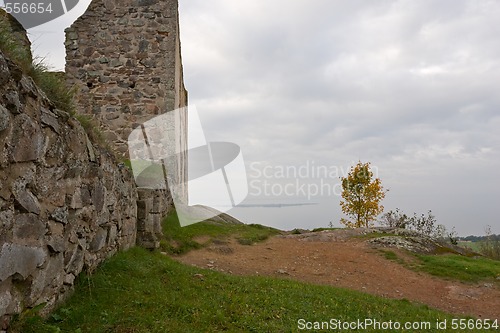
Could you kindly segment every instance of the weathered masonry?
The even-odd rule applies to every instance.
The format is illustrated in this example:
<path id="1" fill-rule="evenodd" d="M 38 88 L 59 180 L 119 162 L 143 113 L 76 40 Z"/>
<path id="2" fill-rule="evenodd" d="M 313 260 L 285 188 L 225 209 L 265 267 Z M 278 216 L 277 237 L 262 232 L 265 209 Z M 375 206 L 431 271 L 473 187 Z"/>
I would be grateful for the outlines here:
<path id="1" fill-rule="evenodd" d="M 111 154 L 91 141 L 78 121 L 65 112 L 57 109 L 28 75 L 24 75 L 19 67 L 0 51 L 0 332 L 6 328 L 12 315 L 45 303 L 44 312 L 49 311 L 68 294 L 77 275 L 84 270 L 92 270 L 100 263 L 117 252 L 136 245 L 152 248 L 158 247 L 158 237 L 161 233 L 161 220 L 173 207 L 169 189 L 138 189 L 130 171 Z M 66 30 L 67 67 L 67 83 L 76 86 L 77 112 L 93 117 L 119 159 L 127 159 L 127 137 L 132 130 L 146 121 L 187 104 L 187 94 L 184 88 L 180 50 L 177 0 L 94 0 L 84 15 Z M 173 137 L 174 145 L 181 150 L 187 145 L 187 114 L 180 112 L 174 122 L 178 136 Z M 185 155 L 179 158 L 179 179 L 184 181 L 187 159 Z"/>
<path id="2" fill-rule="evenodd" d="M 187 93 L 184 86 L 179 27 L 178 0 L 93 0 L 85 13 L 70 27 L 66 30 L 66 72 L 68 84 L 76 88 L 77 112 L 92 117 L 100 128 L 106 141 L 119 157 L 128 159 L 128 149 L 127 140 L 132 130 L 155 117 L 187 105 Z M 147 247 L 157 247 L 156 235 L 160 230 L 161 217 L 173 207 L 171 195 L 168 189 L 154 191 L 140 188 L 138 206 L 138 244 Z M 171 121 L 175 130 L 170 133 L 172 145 L 180 153 L 176 166 L 172 167 L 173 179 L 183 185 L 187 176 L 187 112 L 174 112 Z M 152 216 L 148 212 L 153 208 L 150 197 L 156 197 L 162 208 L 159 215 Z M 187 197 L 187 187 L 182 194 Z"/>
<path id="3" fill-rule="evenodd" d="M 185 106 L 187 102 L 187 93 L 184 87 L 180 47 L 178 8 L 178 0 L 93 0 L 85 14 L 66 30 L 66 70 L 69 84 L 77 86 L 77 101 L 80 113 L 90 115 L 100 123 L 106 139 L 122 156 L 127 154 L 127 139 L 132 129 L 157 115 Z M 186 119 L 179 119 L 179 126 L 186 126 Z"/>

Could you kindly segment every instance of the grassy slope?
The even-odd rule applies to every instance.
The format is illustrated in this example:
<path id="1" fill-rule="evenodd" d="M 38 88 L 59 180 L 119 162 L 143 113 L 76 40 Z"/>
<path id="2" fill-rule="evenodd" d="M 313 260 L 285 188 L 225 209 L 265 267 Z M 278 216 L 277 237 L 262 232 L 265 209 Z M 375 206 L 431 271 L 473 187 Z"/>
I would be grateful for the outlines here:
<path id="1" fill-rule="evenodd" d="M 464 242 L 460 241 L 459 240 L 458 245 L 464 248 L 467 248 L 472 250 L 473 251 L 479 252 L 481 250 L 480 243 L 482 242 Z"/>
<path id="2" fill-rule="evenodd" d="M 185 253 L 193 249 L 200 248 L 209 244 L 214 241 L 226 241 L 230 236 L 236 238 L 238 242 L 244 245 L 250 245 L 253 243 L 265 240 L 270 236 L 280 233 L 279 230 L 259 225 L 231 224 L 224 224 L 208 222 L 197 223 L 186 227 L 180 227 L 176 212 L 165 218 L 162 226 L 164 234 L 164 240 L 160 241 L 162 250 L 170 254 L 180 254 Z M 199 236 L 206 236 L 207 240 L 202 243 L 196 241 Z"/>
<path id="3" fill-rule="evenodd" d="M 448 253 L 436 255 L 427 255 L 415 254 L 408 252 L 409 255 L 413 256 L 416 260 L 410 262 L 391 250 L 379 250 L 386 259 L 394 261 L 410 269 L 418 271 L 422 271 L 435 276 L 446 279 L 472 283 L 485 282 L 492 282 L 500 285 L 500 261 L 493 260 L 485 257 L 470 257 Z"/>
<path id="4" fill-rule="evenodd" d="M 57 332 L 114 332 L 118 333 L 167 332 L 298 332 L 297 320 L 303 318 L 309 321 L 326 321 L 332 318 L 347 321 L 370 318 L 380 321 L 396 320 L 401 322 L 451 320 L 451 316 L 424 306 L 404 301 L 390 300 L 358 292 L 326 286 L 318 286 L 281 279 L 258 277 L 238 277 L 182 265 L 157 252 L 152 253 L 142 249 L 136 248 L 120 253 L 103 264 L 91 277 L 81 276 L 78 281 L 75 294 L 46 321 L 26 314 L 14 324 L 14 332 L 32 333 Z M 165 239 L 164 245 L 175 241 L 179 246 L 170 250 L 174 252 L 184 252 L 201 245 L 192 240 L 201 235 L 210 235 L 209 243 L 213 240 L 223 240 L 232 235 L 245 242 L 261 240 L 279 231 L 261 226 L 197 224 L 181 229 L 174 215 L 164 222 Z"/>
<path id="5" fill-rule="evenodd" d="M 500 277 L 500 261 L 497 261 L 483 257 L 473 258 L 457 255 L 450 254 L 448 255 L 417 255 L 420 261 L 419 267 L 418 265 L 417 268 L 430 274 L 443 278 L 454 279 L 466 282 L 471 282 L 492 281 L 499 282 L 496 278 Z"/>
<path id="6" fill-rule="evenodd" d="M 238 277 L 182 265 L 165 256 L 135 248 L 111 258 L 90 278 L 80 277 L 75 293 L 46 323 L 38 318 L 25 319 L 24 327 L 20 328 L 18 323 L 17 331 L 25 333 L 62 332 L 114 332 L 118 333 L 131 332 L 289 332 L 297 331 L 297 319 L 303 318 L 309 321 L 323 321 L 335 318 L 345 321 L 355 321 L 359 319 L 372 318 L 381 321 L 429 321 L 433 323 L 437 320 L 452 319 L 447 314 L 405 301 L 389 300 L 357 292 L 325 286 L 316 286 L 287 280 L 258 277 Z M 203 278 L 197 277 L 198 272 L 203 274 Z"/>

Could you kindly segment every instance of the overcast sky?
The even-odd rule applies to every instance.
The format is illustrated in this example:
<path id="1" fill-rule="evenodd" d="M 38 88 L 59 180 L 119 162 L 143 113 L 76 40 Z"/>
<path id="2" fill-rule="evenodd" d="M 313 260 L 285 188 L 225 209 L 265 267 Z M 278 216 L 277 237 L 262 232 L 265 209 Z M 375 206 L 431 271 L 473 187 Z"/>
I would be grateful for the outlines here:
<path id="1" fill-rule="evenodd" d="M 246 203 L 313 203 L 317 205 L 274 208 L 239 208 L 230 212 L 246 222 L 268 224 L 282 229 L 326 227 L 331 220 L 338 227 L 341 216 L 338 195 L 325 193 L 339 183 L 338 176 L 359 160 L 371 163 L 388 192 L 384 201 L 386 211 L 398 208 L 409 214 L 432 210 L 438 221 L 450 228 L 454 226 L 460 235 L 483 234 L 485 225 L 492 225 L 494 233 L 500 233 L 500 218 L 497 211 L 500 200 L 500 25 L 500 1 L 434 0 L 393 1 L 269 0 L 180 0 L 182 50 L 185 80 L 191 104 L 196 104 L 209 140 L 235 142 L 241 146 L 248 173 L 250 193 Z M 62 68 L 64 61 L 63 31 L 87 6 L 82 2 L 70 14 L 30 31 L 35 53 L 44 57 L 57 68 Z M 280 173 L 285 168 L 304 171 L 297 181 L 292 174 Z M 311 173 L 328 168 L 330 174 L 317 177 Z M 323 195 L 313 195 L 315 187 L 322 187 Z M 278 192 L 286 190 L 290 196 Z"/>

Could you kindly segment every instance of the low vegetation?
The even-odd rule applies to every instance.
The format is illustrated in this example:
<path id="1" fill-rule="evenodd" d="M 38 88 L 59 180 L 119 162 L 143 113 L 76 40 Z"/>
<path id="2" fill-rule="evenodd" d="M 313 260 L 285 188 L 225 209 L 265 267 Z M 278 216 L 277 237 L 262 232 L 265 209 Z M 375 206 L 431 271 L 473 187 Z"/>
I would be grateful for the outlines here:
<path id="1" fill-rule="evenodd" d="M 485 229 L 485 236 L 473 236 L 461 237 L 458 242 L 458 245 L 464 248 L 466 248 L 481 254 L 491 259 L 495 260 L 500 261 L 500 235 L 494 235 L 491 229 L 491 226 L 487 226 Z"/>
<path id="2" fill-rule="evenodd" d="M 469 257 L 461 255 L 448 253 L 439 255 L 429 255 L 415 254 L 407 253 L 416 260 L 409 260 L 404 258 L 393 251 L 389 250 L 380 250 L 385 258 L 399 263 L 411 269 L 418 271 L 423 271 L 427 273 L 438 277 L 452 280 L 456 280 L 464 282 L 492 282 L 500 284 L 500 262 L 482 257 Z"/>
<path id="3" fill-rule="evenodd" d="M 41 60 L 33 63 L 32 67 L 27 74 L 32 77 L 37 86 L 42 90 L 50 101 L 54 104 L 56 108 L 67 112 L 74 115 L 75 111 L 74 99 L 75 89 L 68 88 L 65 79 L 65 73 L 61 72 L 56 72 L 50 71 L 50 68 Z"/>
<path id="4" fill-rule="evenodd" d="M 280 231 L 276 229 L 255 224 L 245 225 L 247 224 L 223 224 L 210 220 L 185 227 L 181 227 L 175 211 L 164 220 L 163 225 L 164 238 L 161 242 L 161 250 L 171 254 L 183 254 L 193 249 L 197 249 L 209 245 L 214 242 L 225 242 L 234 237 L 240 244 L 247 245 L 266 240 L 270 236 L 280 233 Z"/>
<path id="5" fill-rule="evenodd" d="M 51 72 L 46 64 L 41 60 L 33 60 L 30 50 L 20 43 L 17 36 L 12 33 L 10 24 L 5 14 L 0 12 L 0 50 L 12 61 L 17 64 L 23 73 L 31 77 L 40 89 L 44 92 L 48 99 L 52 101 L 56 108 L 60 109 L 73 114 L 75 107 L 73 101 L 74 90 L 67 87 L 63 73 L 59 73 Z"/>
<path id="6" fill-rule="evenodd" d="M 404 322 L 422 322 L 451 321 L 452 316 L 405 300 L 390 300 L 358 292 L 326 286 L 318 286 L 281 279 L 258 277 L 239 277 L 182 265 L 157 252 L 152 253 L 142 249 L 136 248 L 120 253 L 106 262 L 91 276 L 80 276 L 74 295 L 45 321 L 33 313 L 25 313 L 12 327 L 12 333 L 46 333 L 50 332 L 93 333 L 113 332 L 118 333 L 132 332 L 136 333 L 193 332 L 297 332 L 299 318 L 308 322 L 325 321 L 332 318 L 347 322 L 371 318 L 381 322 L 395 321 Z M 425 332 L 438 332 L 432 329 Z M 372 332 L 378 330 L 366 329 Z"/>
<path id="7" fill-rule="evenodd" d="M 12 29 L 8 20 L 6 13 L 0 10 L 0 50 L 14 62 L 19 66 L 24 73 L 28 73 L 33 67 L 33 63 L 31 54 L 28 49 L 22 46 L 16 36 L 12 33 Z"/>
<path id="8" fill-rule="evenodd" d="M 449 255 L 416 255 L 420 262 L 418 266 L 419 269 L 435 276 L 467 282 L 496 281 L 500 283 L 496 278 L 500 278 L 500 262 L 486 258 L 478 257 L 473 258 L 453 254 Z"/>
<path id="9" fill-rule="evenodd" d="M 422 214 L 418 215 L 415 213 L 411 216 L 404 213 L 397 208 L 396 210 L 392 211 L 392 210 L 382 215 L 380 223 L 382 226 L 412 230 L 426 236 L 440 239 L 448 242 L 453 245 L 457 245 L 457 236 L 454 228 L 450 231 L 447 230 L 445 226 L 441 224 L 437 224 L 437 220 L 430 209 L 426 215 Z"/>
<path id="10" fill-rule="evenodd" d="M 479 248 L 480 252 L 484 255 L 495 260 L 500 260 L 500 236 L 498 235 L 494 235 L 491 230 L 491 226 L 487 226 L 485 230 L 486 232 L 485 240 L 484 241 L 480 243 Z"/>

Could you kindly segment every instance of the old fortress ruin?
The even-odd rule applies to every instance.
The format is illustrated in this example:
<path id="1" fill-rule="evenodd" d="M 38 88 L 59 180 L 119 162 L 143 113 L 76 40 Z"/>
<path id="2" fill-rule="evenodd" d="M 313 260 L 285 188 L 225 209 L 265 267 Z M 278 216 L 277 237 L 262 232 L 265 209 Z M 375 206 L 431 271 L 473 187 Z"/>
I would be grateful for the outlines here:
<path id="1" fill-rule="evenodd" d="M 127 138 L 133 129 L 156 116 L 187 105 L 187 93 L 184 87 L 180 44 L 177 0 L 93 0 L 85 13 L 66 32 L 66 78 L 68 85 L 75 87 L 76 113 L 92 119 L 99 128 L 108 147 L 104 148 L 92 141 L 78 120 L 55 107 L 30 77 L 23 73 L 13 61 L 0 51 L 0 331 L 7 328 L 11 316 L 44 303 L 45 314 L 67 296 L 72 289 L 76 277 L 83 271 L 91 271 L 104 260 L 117 252 L 137 245 L 152 249 L 158 247 L 158 238 L 161 234 L 161 219 L 174 207 L 168 189 L 154 189 L 138 188 L 130 171 L 123 163 L 128 155 Z M 177 146 L 186 146 L 187 114 L 180 113 L 175 122 L 179 135 L 172 138 Z M 181 158 L 180 172 L 186 169 L 186 156 Z M 185 177 L 183 171 L 178 178 Z"/>

